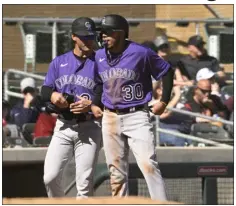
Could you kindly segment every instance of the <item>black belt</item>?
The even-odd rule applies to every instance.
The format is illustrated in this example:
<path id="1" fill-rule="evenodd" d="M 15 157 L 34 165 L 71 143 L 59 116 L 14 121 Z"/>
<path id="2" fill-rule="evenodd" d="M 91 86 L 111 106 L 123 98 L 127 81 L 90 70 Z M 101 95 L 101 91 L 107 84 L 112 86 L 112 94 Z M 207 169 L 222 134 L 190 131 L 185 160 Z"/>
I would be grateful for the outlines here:
<path id="1" fill-rule="evenodd" d="M 75 120 L 78 122 L 83 122 L 89 120 L 95 119 L 94 115 L 89 113 L 83 113 L 81 114 L 77 114 L 77 115 L 75 114 L 68 116 L 63 115 L 59 114 L 59 118 L 62 119 L 70 121 Z"/>
<path id="2" fill-rule="evenodd" d="M 146 104 L 144 105 L 140 105 L 132 107 L 130 107 L 122 109 L 112 109 L 105 107 L 105 110 L 107 110 L 111 112 L 113 112 L 117 114 L 125 114 L 132 113 L 138 111 L 146 110 L 148 111 L 147 105 Z"/>

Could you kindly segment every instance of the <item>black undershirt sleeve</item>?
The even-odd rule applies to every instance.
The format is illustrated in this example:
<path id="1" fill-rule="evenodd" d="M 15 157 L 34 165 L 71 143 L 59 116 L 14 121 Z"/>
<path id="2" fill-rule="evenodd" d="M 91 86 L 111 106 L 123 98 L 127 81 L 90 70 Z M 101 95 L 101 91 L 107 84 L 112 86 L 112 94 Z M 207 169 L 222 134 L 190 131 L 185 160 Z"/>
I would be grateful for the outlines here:
<path id="1" fill-rule="evenodd" d="M 168 71 L 162 78 L 163 89 L 161 101 L 167 104 L 170 100 L 172 90 L 173 86 L 174 70 L 171 68 L 170 67 Z"/>
<path id="2" fill-rule="evenodd" d="M 43 85 L 41 89 L 41 96 L 43 101 L 46 102 L 50 102 L 51 100 L 51 96 L 53 92 L 53 89 L 50 87 Z"/>
<path id="3" fill-rule="evenodd" d="M 101 99 L 103 91 L 103 84 L 99 84 L 95 87 L 94 92 L 95 95 L 94 96 L 93 104 L 100 107 L 102 110 L 103 108 L 103 103 L 102 105 Z"/>

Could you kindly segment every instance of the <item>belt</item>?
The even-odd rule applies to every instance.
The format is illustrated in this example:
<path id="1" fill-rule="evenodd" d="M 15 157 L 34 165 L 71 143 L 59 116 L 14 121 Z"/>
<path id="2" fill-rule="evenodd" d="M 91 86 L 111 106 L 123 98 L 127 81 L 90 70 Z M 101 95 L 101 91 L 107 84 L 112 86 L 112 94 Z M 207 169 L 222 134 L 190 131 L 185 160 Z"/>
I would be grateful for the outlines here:
<path id="1" fill-rule="evenodd" d="M 83 122 L 89 120 L 95 119 L 94 115 L 89 113 L 84 114 L 83 112 L 83 114 L 74 115 L 70 116 L 70 118 L 63 116 L 65 115 L 60 115 L 59 113 L 59 119 L 61 119 L 69 121 Z"/>
<path id="2" fill-rule="evenodd" d="M 146 110 L 148 111 L 147 105 L 145 104 L 143 105 L 137 105 L 139 106 L 130 107 L 122 109 L 112 109 L 105 107 L 105 110 L 118 114 L 122 114 L 120 115 L 125 114 L 132 113 L 138 111 Z"/>

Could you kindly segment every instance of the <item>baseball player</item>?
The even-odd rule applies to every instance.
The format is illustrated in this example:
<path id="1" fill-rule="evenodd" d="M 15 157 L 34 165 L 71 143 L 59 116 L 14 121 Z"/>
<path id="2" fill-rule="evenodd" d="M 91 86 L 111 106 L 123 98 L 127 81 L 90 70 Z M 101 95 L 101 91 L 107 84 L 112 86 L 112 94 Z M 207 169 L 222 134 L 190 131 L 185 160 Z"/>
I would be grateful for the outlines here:
<path id="1" fill-rule="evenodd" d="M 96 52 L 95 60 L 98 66 L 98 74 L 100 77 L 103 90 L 101 99 L 104 106 L 104 111 L 95 106 L 91 109 L 96 117 L 103 116 L 102 123 L 102 130 L 104 149 L 106 160 L 110 173 L 110 178 L 112 193 L 113 196 L 128 196 L 128 154 L 130 146 L 136 159 L 137 163 L 145 178 L 152 199 L 166 200 L 166 194 L 164 184 L 155 154 L 155 147 L 153 130 L 153 126 L 150 122 L 150 115 L 148 107 L 148 103 L 152 97 L 152 83 L 151 76 L 158 80 L 162 77 L 164 90 L 161 101 L 157 103 L 153 106 L 153 113 L 160 115 L 164 111 L 169 100 L 173 84 L 173 73 L 170 65 L 151 50 L 127 39 L 129 34 L 129 26 L 127 21 L 124 17 L 117 15 L 107 15 L 102 18 L 101 27 L 101 37 L 103 41 L 104 48 Z M 96 105 L 99 98 L 95 98 L 92 104 Z"/>
<path id="2" fill-rule="evenodd" d="M 95 62 L 93 46 L 96 35 L 95 28 L 95 23 L 90 18 L 82 17 L 73 21 L 72 26 L 72 39 L 74 42 L 74 49 L 62 55 L 55 58 L 50 64 L 48 72 L 45 79 L 41 94 L 44 101 L 51 101 L 60 112 L 55 127 L 53 136 L 46 155 L 44 167 L 44 181 L 47 191 L 49 197 L 60 197 L 65 195 L 61 184 L 62 174 L 66 164 L 74 155 L 75 161 L 77 196 L 78 197 L 87 197 L 92 195 L 93 181 L 93 175 L 101 141 L 101 130 L 98 124 L 93 119 L 93 114 L 89 114 L 90 106 L 94 93 L 93 91 L 96 84 L 94 80 L 95 76 Z"/>

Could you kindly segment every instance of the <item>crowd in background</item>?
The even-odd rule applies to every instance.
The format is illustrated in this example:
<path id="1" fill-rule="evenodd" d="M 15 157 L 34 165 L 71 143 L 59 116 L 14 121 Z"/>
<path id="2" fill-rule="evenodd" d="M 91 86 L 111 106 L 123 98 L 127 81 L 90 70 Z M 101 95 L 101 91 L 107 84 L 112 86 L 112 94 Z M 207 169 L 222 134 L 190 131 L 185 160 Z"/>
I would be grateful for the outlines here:
<path id="1" fill-rule="evenodd" d="M 169 107 L 177 108 L 183 110 L 201 114 L 212 117 L 218 117 L 227 120 L 233 121 L 234 108 L 233 105 L 233 94 L 227 93 L 227 88 L 233 86 L 226 83 L 226 76 L 224 69 L 216 58 L 208 55 L 204 45 L 206 45 L 201 36 L 196 35 L 189 38 L 187 47 L 190 54 L 186 55 L 177 55 L 171 51 L 167 36 L 159 36 L 153 41 L 146 41 L 141 44 L 153 50 L 161 57 L 168 61 L 172 66 L 175 71 L 173 94 L 168 106 Z M 38 89 L 36 87 L 35 80 L 31 78 L 26 78 L 21 81 L 20 86 L 23 97 L 11 107 L 7 101 L 3 101 L 2 125 L 3 127 L 3 145 L 7 147 L 12 144 L 10 141 L 11 137 L 20 137 L 28 146 L 32 146 L 38 141 L 41 145 L 45 144 L 49 144 L 58 114 L 48 112 L 41 100 Z M 205 139 L 213 137 L 218 140 L 233 138 L 233 126 L 224 125 L 220 122 L 206 119 L 199 117 L 195 117 L 173 112 L 167 109 L 159 118 L 158 127 L 186 134 L 195 134 L 202 133 Z M 178 137 L 171 134 L 159 133 L 159 145 L 178 146 L 184 146 L 193 145 L 192 141 Z M 153 99 L 149 104 L 151 107 L 156 101 L 160 101 L 162 94 L 162 81 L 153 81 Z"/>

